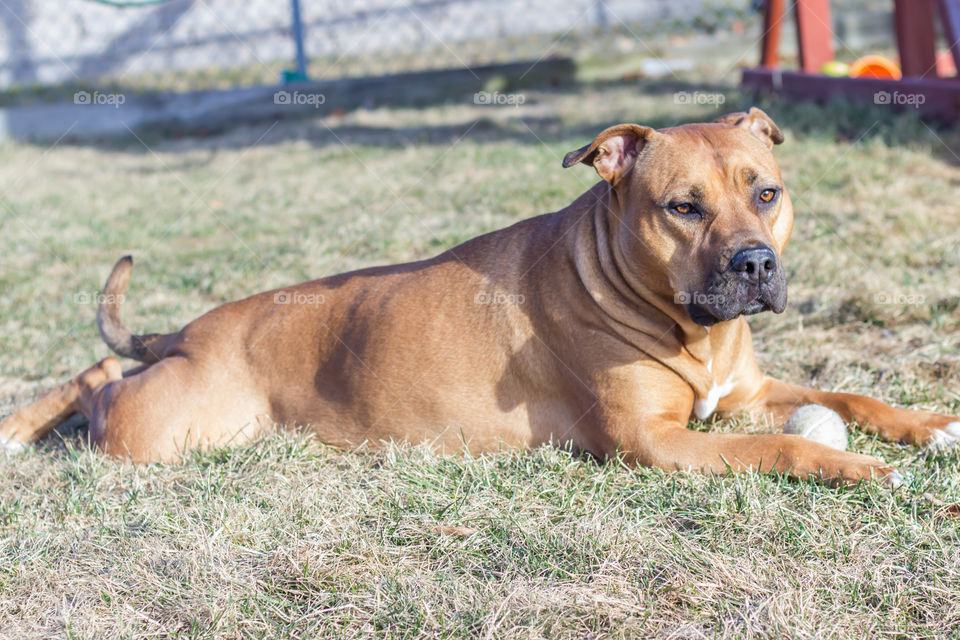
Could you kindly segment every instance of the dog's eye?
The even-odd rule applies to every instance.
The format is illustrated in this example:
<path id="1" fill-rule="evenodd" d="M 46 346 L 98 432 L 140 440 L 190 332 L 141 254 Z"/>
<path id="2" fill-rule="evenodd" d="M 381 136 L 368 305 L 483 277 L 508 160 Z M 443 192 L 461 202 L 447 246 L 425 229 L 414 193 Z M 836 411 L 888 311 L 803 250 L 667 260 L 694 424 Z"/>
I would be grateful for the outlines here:
<path id="1" fill-rule="evenodd" d="M 672 207 L 674 211 L 682 215 L 688 215 L 695 214 L 696 210 L 692 204 L 688 203 L 680 203 L 682 204 L 677 204 Z"/>
<path id="2" fill-rule="evenodd" d="M 778 192 L 774 189 L 764 189 L 759 195 L 759 199 L 764 203 L 768 203 L 772 201 L 776 196 Z"/>

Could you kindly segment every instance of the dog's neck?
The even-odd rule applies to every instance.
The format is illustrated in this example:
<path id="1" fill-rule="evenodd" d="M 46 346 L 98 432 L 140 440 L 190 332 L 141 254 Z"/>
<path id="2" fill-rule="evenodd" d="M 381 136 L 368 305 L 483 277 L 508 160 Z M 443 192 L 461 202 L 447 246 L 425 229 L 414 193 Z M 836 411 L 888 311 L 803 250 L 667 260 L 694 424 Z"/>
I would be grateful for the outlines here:
<path id="1" fill-rule="evenodd" d="M 612 188 L 602 181 L 577 199 L 565 213 L 572 217 L 571 224 L 582 227 L 579 233 L 571 232 L 570 255 L 585 290 L 604 316 L 610 329 L 637 349 L 677 372 L 700 394 L 709 390 L 715 380 L 710 365 L 714 355 L 740 334 L 742 318 L 719 323 L 709 328 L 694 323 L 682 305 L 676 303 L 671 295 L 655 291 L 645 283 L 643 277 L 630 269 L 628 257 L 622 254 L 618 234 L 624 232 L 620 227 L 620 204 Z"/>

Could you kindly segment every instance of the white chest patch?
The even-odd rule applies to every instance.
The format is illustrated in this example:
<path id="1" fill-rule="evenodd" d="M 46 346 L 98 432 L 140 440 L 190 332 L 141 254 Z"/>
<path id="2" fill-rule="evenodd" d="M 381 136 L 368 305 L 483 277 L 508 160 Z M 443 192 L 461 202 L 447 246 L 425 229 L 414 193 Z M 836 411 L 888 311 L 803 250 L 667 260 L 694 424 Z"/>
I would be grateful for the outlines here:
<path id="1" fill-rule="evenodd" d="M 715 411 L 720 399 L 724 398 L 732 392 L 736 383 L 731 375 L 722 385 L 718 385 L 714 382 L 706 397 L 697 399 L 694 405 L 694 412 L 697 417 L 702 420 L 711 416 Z"/>

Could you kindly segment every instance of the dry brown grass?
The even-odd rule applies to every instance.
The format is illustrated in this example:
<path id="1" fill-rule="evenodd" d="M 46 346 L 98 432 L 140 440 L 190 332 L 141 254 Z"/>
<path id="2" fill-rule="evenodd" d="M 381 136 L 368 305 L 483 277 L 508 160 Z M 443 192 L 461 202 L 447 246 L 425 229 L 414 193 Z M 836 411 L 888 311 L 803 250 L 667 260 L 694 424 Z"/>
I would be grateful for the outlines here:
<path id="1" fill-rule="evenodd" d="M 952 505 L 960 499 L 960 467 L 956 453 L 920 453 L 856 433 L 852 447 L 890 459 L 913 477 L 897 493 L 872 485 L 838 490 L 766 475 L 717 478 L 600 466 L 551 449 L 470 459 L 437 457 L 414 447 L 342 453 L 296 435 L 267 438 L 249 446 L 197 454 L 178 466 L 131 467 L 88 450 L 82 423 L 74 423 L 20 457 L 0 459 L 0 635 L 7 637 L 721 637 L 956 637 L 960 618 L 960 534 Z M 0 414 L 105 355 L 86 298 L 96 292 L 115 257 L 132 248 L 140 253 L 126 312 L 132 327 L 169 330 L 221 302 L 263 289 L 352 268 L 425 256 L 485 230 L 563 206 L 595 180 L 587 170 L 560 170 L 560 157 L 605 124 L 627 120 L 662 125 L 713 117 L 717 109 L 676 105 L 669 86 L 588 87 L 529 92 L 523 108 L 481 108 L 465 100 L 420 110 L 378 109 L 335 117 L 246 128 L 213 139 L 151 140 L 125 148 L 7 146 L 0 149 L 0 292 Z M 958 413 L 958 285 L 960 281 L 957 134 L 875 110 L 836 105 L 824 109 L 771 102 L 764 105 L 788 133 L 778 153 L 798 213 L 793 243 L 787 253 L 792 303 L 786 315 L 755 318 L 757 348 L 768 371 L 795 381 L 865 393 L 896 403 Z M 758 426 L 728 420 L 713 429 L 754 429 Z M 468 527 L 474 534 L 441 533 L 437 527 Z M 729 111 L 744 105 L 744 98 L 729 92 Z"/>

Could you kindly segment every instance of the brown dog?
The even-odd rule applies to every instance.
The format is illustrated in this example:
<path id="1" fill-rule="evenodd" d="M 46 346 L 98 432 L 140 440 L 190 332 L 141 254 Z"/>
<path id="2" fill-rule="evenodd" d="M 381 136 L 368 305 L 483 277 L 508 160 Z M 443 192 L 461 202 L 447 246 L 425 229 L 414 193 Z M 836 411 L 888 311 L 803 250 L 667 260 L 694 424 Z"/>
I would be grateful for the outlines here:
<path id="1" fill-rule="evenodd" d="M 896 409 L 868 397 L 812 390 L 765 377 L 756 366 L 746 314 L 785 310 L 786 288 L 780 257 L 791 234 L 793 211 L 770 148 L 783 140 L 780 130 L 764 112 L 754 109 L 712 122 L 659 130 L 629 123 L 609 128 L 564 159 L 563 165 L 592 164 L 603 179 L 568 207 L 474 239 L 427 261 L 357 271 L 262 294 L 218 307 L 173 334 L 134 336 L 119 322 L 117 301 L 128 283 L 132 260 L 119 261 L 107 281 L 98 317 L 101 334 L 112 350 L 145 363 L 124 374 L 115 358 L 106 359 L 0 423 L 0 441 L 12 448 L 37 440 L 75 411 L 89 417 L 91 441 L 108 453 L 140 462 L 175 460 L 186 448 L 248 440 L 266 423 L 308 426 L 326 442 L 345 447 L 391 439 L 432 444 L 438 450 L 480 452 L 564 442 L 601 458 L 620 455 L 631 463 L 714 472 L 776 470 L 796 475 L 853 481 L 876 476 L 898 484 L 900 474 L 878 459 L 834 449 L 791 434 L 714 434 L 687 430 L 689 418 L 746 411 L 783 422 L 798 405 L 819 403 L 885 438 L 921 445 L 946 445 L 960 439 L 960 418 Z"/>

